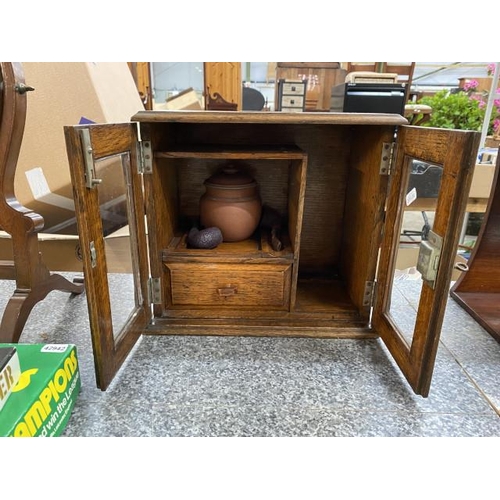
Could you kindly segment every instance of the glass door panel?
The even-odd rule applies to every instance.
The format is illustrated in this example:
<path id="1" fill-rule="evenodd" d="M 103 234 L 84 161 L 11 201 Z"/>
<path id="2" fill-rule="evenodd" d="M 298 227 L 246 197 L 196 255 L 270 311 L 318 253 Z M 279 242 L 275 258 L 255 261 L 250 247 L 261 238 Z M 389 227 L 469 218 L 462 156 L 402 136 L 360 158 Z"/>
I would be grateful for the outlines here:
<path id="1" fill-rule="evenodd" d="M 131 206 L 132 194 L 132 187 L 130 175 L 130 155 L 127 153 L 110 158 L 106 158 L 95 163 L 96 176 L 102 181 L 97 188 L 100 217 L 101 217 L 106 261 L 113 337 L 117 343 L 126 324 L 134 315 L 136 310 L 143 306 L 144 300 L 142 296 L 138 266 L 133 264 L 137 258 L 135 246 L 131 244 L 135 237 L 134 224 L 130 225 L 130 220 L 134 218 L 134 212 Z"/>
<path id="2" fill-rule="evenodd" d="M 396 255 L 390 302 L 388 308 L 390 317 L 401 333 L 403 338 L 410 348 L 417 320 L 417 314 L 424 281 L 423 272 L 428 282 L 428 272 L 433 269 L 425 270 L 421 267 L 428 265 L 423 260 L 419 261 L 420 250 L 425 246 L 431 247 L 433 243 L 433 229 L 443 170 L 442 166 L 434 165 L 411 158 L 407 158 L 405 167 L 408 171 L 406 176 L 402 216 Z"/>

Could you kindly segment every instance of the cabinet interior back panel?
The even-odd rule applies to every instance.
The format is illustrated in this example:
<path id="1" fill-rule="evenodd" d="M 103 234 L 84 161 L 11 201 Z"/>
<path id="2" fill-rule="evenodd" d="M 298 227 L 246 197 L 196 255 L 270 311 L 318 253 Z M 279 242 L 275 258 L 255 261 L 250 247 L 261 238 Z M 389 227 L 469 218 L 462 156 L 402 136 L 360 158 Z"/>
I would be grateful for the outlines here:
<path id="1" fill-rule="evenodd" d="M 178 173 L 179 210 L 182 215 L 195 218 L 199 216 L 199 199 L 205 193 L 204 181 L 221 168 L 232 164 L 246 172 L 254 178 L 258 184 L 261 199 L 263 204 L 268 205 L 286 216 L 288 209 L 288 188 L 290 172 L 290 160 L 259 160 L 255 161 L 245 160 L 231 160 L 181 159 L 176 161 L 176 166 Z"/>

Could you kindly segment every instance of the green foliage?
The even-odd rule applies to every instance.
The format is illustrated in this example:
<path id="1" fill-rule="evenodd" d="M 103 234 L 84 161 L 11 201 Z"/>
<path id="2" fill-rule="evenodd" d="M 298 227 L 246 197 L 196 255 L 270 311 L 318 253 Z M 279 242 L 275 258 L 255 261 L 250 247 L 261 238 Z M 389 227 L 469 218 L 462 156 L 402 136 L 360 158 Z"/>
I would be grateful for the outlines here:
<path id="1" fill-rule="evenodd" d="M 480 107 L 480 101 L 475 99 L 471 99 L 467 93 L 463 92 L 451 93 L 447 90 L 438 91 L 433 97 L 424 97 L 417 104 L 429 105 L 432 109 L 431 119 L 422 125 L 441 128 L 469 130 L 481 131 L 482 126 L 485 114 L 484 107 Z"/>

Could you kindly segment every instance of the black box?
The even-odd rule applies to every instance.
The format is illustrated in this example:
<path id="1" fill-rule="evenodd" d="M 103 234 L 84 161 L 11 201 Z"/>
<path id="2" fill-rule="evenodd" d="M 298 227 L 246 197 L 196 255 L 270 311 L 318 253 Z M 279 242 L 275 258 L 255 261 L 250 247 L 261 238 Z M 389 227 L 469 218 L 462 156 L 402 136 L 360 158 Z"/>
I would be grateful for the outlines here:
<path id="1" fill-rule="evenodd" d="M 345 83 L 332 87 L 330 111 L 342 112 L 379 113 L 395 113 L 404 116 L 405 96 L 405 84 L 391 83 Z"/>

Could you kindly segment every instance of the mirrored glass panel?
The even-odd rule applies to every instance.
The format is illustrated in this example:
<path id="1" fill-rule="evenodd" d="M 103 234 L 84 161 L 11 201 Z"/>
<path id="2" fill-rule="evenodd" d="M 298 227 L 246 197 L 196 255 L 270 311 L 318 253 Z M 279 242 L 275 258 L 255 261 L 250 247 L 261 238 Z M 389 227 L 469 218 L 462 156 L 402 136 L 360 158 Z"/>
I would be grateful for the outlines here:
<path id="1" fill-rule="evenodd" d="M 100 212 L 103 228 L 107 268 L 108 290 L 109 288 L 113 335 L 116 342 L 125 325 L 132 317 L 137 309 L 143 302 L 140 290 L 140 285 L 138 273 L 134 271 L 134 263 L 138 259 L 131 241 L 135 241 L 134 224 L 129 224 L 135 216 L 131 203 L 132 193 L 129 164 L 130 160 L 128 153 L 96 162 L 96 177 L 101 179 L 98 189 Z"/>
<path id="2" fill-rule="evenodd" d="M 153 62 L 152 66 L 155 108 L 162 109 L 167 109 L 162 107 L 170 99 L 191 88 L 196 94 L 201 102 L 203 102 L 204 78 L 203 67 L 204 62 Z"/>
<path id="3" fill-rule="evenodd" d="M 435 243 L 432 230 L 434 221 L 443 170 L 441 166 L 434 165 L 410 158 L 406 164 L 408 172 L 403 204 L 403 214 L 399 231 L 399 237 L 390 300 L 389 313 L 405 340 L 411 345 L 417 318 L 417 314 L 423 282 L 423 272 L 426 279 L 432 276 L 432 254 Z"/>

